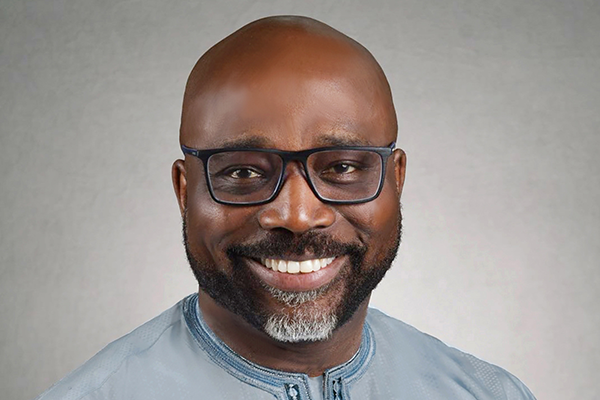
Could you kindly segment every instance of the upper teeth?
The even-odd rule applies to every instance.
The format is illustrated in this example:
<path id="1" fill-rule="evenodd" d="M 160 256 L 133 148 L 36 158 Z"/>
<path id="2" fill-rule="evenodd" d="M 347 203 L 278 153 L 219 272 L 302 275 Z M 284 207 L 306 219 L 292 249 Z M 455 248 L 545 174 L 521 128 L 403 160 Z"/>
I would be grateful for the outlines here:
<path id="1" fill-rule="evenodd" d="M 327 258 L 299 261 L 289 261 L 277 259 L 263 259 L 262 262 L 266 267 L 276 271 L 294 274 L 297 273 L 309 273 L 318 270 L 327 266 L 336 258 L 331 257 Z"/>

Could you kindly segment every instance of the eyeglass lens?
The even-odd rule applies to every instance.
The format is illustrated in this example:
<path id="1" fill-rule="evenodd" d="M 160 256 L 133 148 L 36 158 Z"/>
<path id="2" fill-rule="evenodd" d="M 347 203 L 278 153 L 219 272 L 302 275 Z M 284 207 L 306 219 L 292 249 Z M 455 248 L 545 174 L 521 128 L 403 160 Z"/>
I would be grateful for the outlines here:
<path id="1" fill-rule="evenodd" d="M 357 201 L 370 198 L 376 194 L 379 188 L 382 169 L 382 158 L 377 152 L 349 149 L 347 150 L 326 150 L 313 153 L 307 159 L 307 172 L 315 190 L 322 199 L 335 201 Z M 260 202 L 269 199 L 277 189 L 277 184 L 281 176 L 284 162 L 280 156 L 274 153 L 251 151 L 232 151 L 214 154 L 208 160 L 208 174 L 211 187 L 216 198 L 222 201 L 233 203 L 245 203 Z"/>

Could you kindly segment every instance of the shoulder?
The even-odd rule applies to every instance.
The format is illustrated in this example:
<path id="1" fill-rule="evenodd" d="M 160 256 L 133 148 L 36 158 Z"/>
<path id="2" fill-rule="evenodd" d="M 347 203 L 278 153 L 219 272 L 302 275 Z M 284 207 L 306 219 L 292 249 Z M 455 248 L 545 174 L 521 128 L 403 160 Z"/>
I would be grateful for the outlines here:
<path id="1" fill-rule="evenodd" d="M 182 324 L 182 300 L 174 306 L 122 337 L 109 344 L 80 367 L 73 371 L 37 398 L 36 400 L 51 400 L 55 399 L 68 400 L 77 400 L 88 398 L 88 395 L 95 392 L 125 369 L 128 363 L 136 362 L 155 347 L 165 336 L 169 336 L 173 328 Z"/>
<path id="2" fill-rule="evenodd" d="M 387 315 L 380 311 L 370 308 L 367 321 L 374 334 L 376 346 L 376 357 L 383 364 L 411 379 L 439 390 L 448 390 L 450 394 L 454 387 L 468 391 L 475 399 L 534 399 L 534 397 L 524 384 L 507 371 L 497 366 L 484 361 L 474 356 L 447 345 L 435 337 L 424 333 L 405 323 Z"/>

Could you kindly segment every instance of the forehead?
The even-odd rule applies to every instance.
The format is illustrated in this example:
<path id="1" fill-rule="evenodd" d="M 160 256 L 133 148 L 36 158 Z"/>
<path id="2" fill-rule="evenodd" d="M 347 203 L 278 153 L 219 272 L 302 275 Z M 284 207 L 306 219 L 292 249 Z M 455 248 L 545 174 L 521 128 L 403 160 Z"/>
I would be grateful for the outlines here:
<path id="1" fill-rule="evenodd" d="M 239 57 L 230 62 L 222 62 L 224 68 L 217 68 L 192 98 L 187 99 L 182 117 L 182 143 L 199 148 L 216 148 L 235 142 L 252 142 L 255 146 L 294 150 L 334 144 L 386 145 L 395 139 L 395 127 L 390 116 L 391 100 L 380 83 L 381 78 L 369 63 L 350 49 L 329 42 L 312 40 L 312 43 L 279 43 L 276 48 Z"/>

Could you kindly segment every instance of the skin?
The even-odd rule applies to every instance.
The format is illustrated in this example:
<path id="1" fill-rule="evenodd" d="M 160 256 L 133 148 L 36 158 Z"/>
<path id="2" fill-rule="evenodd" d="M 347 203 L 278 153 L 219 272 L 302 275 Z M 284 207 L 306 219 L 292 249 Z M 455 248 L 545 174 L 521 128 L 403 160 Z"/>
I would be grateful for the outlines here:
<path id="1" fill-rule="evenodd" d="M 384 147 L 396 139 L 397 123 L 388 82 L 372 55 L 358 43 L 318 21 L 299 17 L 272 17 L 252 22 L 214 46 L 200 59 L 190 75 L 184 97 L 180 141 L 187 146 L 200 149 L 217 148 L 241 140 L 254 146 L 294 151 L 341 143 Z M 172 173 L 174 186 L 181 213 L 186 219 L 189 248 L 196 259 L 211 264 L 229 275 L 232 267 L 224 249 L 230 244 L 255 242 L 275 231 L 286 231 L 298 236 L 310 231 L 325 232 L 343 243 L 360 243 L 370 245 L 365 257 L 365 266 L 375 266 L 389 247 L 390 239 L 397 231 L 400 202 L 406 166 L 406 155 L 398 148 L 388 161 L 383 190 L 378 198 L 365 204 L 349 205 L 330 205 L 319 201 L 309 188 L 300 165 L 292 163 L 287 166 L 284 186 L 275 201 L 259 206 L 229 206 L 218 204 L 210 197 L 199 160 L 189 156 L 173 164 Z M 286 343 L 277 342 L 217 302 L 200 289 L 199 303 L 207 324 L 227 345 L 244 357 L 266 367 L 316 376 L 350 359 L 358 351 L 369 298 L 363 302 L 349 321 L 336 330 L 330 339 L 318 342 Z M 339 290 L 328 294 L 327 298 L 316 300 L 324 307 L 340 301 Z M 266 295 L 261 300 L 265 307 L 275 309 L 281 306 Z"/>

